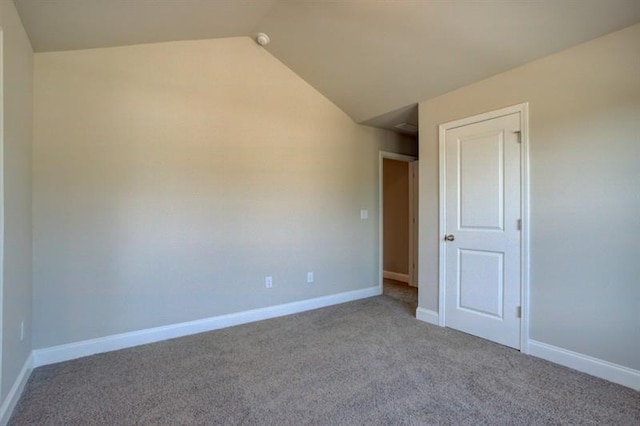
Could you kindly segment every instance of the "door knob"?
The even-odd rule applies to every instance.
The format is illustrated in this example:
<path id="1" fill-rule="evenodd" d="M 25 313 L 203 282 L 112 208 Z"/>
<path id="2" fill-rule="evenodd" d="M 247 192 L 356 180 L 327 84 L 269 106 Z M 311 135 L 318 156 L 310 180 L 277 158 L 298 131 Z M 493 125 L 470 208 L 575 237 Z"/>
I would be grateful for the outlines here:
<path id="1" fill-rule="evenodd" d="M 455 238 L 453 234 L 449 234 L 444 237 L 445 241 L 454 241 L 455 239 Z"/>

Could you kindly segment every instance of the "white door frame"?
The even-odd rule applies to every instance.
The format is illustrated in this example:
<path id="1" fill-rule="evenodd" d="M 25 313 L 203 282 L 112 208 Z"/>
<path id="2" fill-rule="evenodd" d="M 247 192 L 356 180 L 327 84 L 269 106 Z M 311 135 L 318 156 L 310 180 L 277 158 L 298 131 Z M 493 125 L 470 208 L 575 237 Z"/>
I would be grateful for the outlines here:
<path id="1" fill-rule="evenodd" d="M 3 30 L 0 26 L 0 384 L 2 383 L 3 349 L 3 314 L 4 292 L 4 224 L 4 206 L 5 202 L 4 185 L 4 86 L 4 47 Z M 3 402 L 0 399 L 0 404 Z"/>
<path id="2" fill-rule="evenodd" d="M 381 295 L 383 291 L 383 234 L 384 230 L 383 195 L 383 165 L 384 159 L 388 159 L 410 163 L 416 163 L 418 158 L 414 156 L 383 151 L 379 151 L 378 192 L 378 221 L 379 235 L 378 239 L 379 253 L 378 265 L 379 273 L 379 290 Z M 417 251 L 414 246 L 417 241 L 417 223 L 413 224 L 410 220 L 410 234 L 409 261 L 417 266 Z M 415 179 L 412 179 L 413 175 L 409 168 L 410 190 L 409 198 L 410 208 L 410 216 L 412 212 L 412 207 L 417 210 L 417 200 L 412 200 L 412 198 L 417 192 L 417 165 L 416 170 Z M 414 273 L 412 268 L 409 268 L 409 274 L 410 280 L 417 285 L 417 274 Z"/>
<path id="3" fill-rule="evenodd" d="M 446 230 L 446 160 L 445 139 L 446 131 L 455 128 L 512 114 L 520 112 L 521 130 L 521 199 L 520 203 L 521 213 L 521 312 L 520 335 L 520 352 L 529 353 L 529 321 L 530 317 L 529 302 L 529 270 L 530 265 L 529 246 L 530 214 L 529 191 L 530 180 L 529 173 L 529 140 L 528 103 L 520 104 L 439 125 L 439 308 L 439 326 L 446 326 L 446 314 L 445 310 L 446 304 L 446 253 L 444 237 Z"/>
<path id="4" fill-rule="evenodd" d="M 419 190 L 418 186 L 419 178 L 419 161 L 417 160 L 408 163 L 409 195 L 409 263 L 409 285 L 418 288 L 418 246 L 419 238 L 418 231 L 419 215 L 418 204 Z"/>

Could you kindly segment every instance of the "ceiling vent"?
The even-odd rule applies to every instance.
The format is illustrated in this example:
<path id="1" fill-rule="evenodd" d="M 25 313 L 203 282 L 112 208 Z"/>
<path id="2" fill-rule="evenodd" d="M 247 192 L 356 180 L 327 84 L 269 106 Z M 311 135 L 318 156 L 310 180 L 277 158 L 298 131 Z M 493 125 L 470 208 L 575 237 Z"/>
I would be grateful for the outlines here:
<path id="1" fill-rule="evenodd" d="M 418 132 L 418 128 L 416 125 L 408 123 L 401 123 L 394 126 L 394 127 L 398 129 L 406 132 L 415 134 Z"/>

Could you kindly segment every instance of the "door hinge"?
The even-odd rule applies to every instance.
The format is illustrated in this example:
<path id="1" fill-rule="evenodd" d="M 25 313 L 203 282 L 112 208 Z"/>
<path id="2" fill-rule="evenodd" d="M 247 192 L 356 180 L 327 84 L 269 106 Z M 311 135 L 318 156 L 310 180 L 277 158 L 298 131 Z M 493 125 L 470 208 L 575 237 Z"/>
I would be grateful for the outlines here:
<path id="1" fill-rule="evenodd" d="M 516 309 L 516 316 L 517 318 L 521 318 L 522 311 L 521 306 L 518 306 Z"/>
<path id="2" fill-rule="evenodd" d="M 514 132 L 512 133 L 516 134 L 517 138 L 517 142 L 519 143 L 523 142 L 522 141 L 521 137 L 522 139 L 521 131 L 519 130 L 514 130 Z"/>
<path id="3" fill-rule="evenodd" d="M 517 223 L 516 224 L 517 230 L 521 230 L 522 228 L 522 221 L 521 219 L 517 219 Z"/>

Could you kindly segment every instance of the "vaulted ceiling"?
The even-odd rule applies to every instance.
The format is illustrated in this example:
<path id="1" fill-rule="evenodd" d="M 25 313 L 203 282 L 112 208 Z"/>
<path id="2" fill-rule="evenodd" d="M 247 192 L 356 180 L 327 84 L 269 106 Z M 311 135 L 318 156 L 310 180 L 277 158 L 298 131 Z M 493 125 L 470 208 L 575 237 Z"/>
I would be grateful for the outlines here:
<path id="1" fill-rule="evenodd" d="M 265 32 L 272 38 L 267 50 L 346 112 L 356 122 L 386 128 L 405 122 L 417 123 L 417 102 L 439 95 L 514 67 L 636 23 L 640 22 L 640 0 L 380 0 L 14 0 L 33 47 L 38 52 L 93 48 L 168 41 L 255 35 L 258 31 Z"/>

